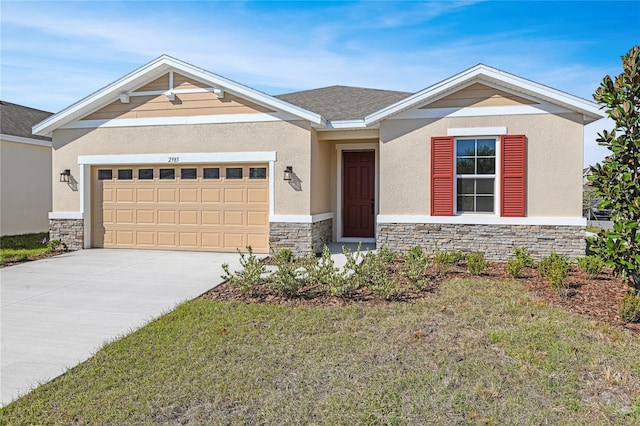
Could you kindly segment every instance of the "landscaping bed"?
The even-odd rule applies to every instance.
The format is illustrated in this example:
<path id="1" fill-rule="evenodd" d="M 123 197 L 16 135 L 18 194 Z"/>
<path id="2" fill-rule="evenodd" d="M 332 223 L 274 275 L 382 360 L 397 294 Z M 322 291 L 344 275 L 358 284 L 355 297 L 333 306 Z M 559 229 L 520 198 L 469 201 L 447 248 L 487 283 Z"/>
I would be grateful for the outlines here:
<path id="1" fill-rule="evenodd" d="M 381 297 L 374 291 L 367 287 L 359 288 L 352 294 L 344 297 L 330 295 L 317 284 L 303 284 L 293 296 L 286 296 L 275 290 L 268 280 L 261 280 L 251 292 L 244 292 L 230 281 L 226 282 L 202 295 L 202 298 L 220 301 L 237 301 L 245 303 L 261 303 L 291 306 L 341 306 L 356 303 L 367 306 L 388 303 L 406 302 L 411 303 L 430 298 L 443 282 L 456 278 L 484 279 L 493 281 L 514 280 L 507 272 L 506 263 L 488 262 L 486 268 L 478 275 L 474 275 L 469 272 L 468 266 L 464 261 L 444 268 L 431 267 L 424 275 L 426 280 L 424 289 L 416 290 L 401 272 L 407 258 L 400 256 L 387 268 L 388 278 L 399 283 L 400 291 L 395 295 L 387 299 Z M 584 273 L 575 265 L 571 265 L 565 283 L 565 289 L 561 292 L 556 292 L 534 267 L 524 268 L 521 277 L 514 279 L 523 285 L 531 292 L 548 303 L 574 313 L 614 326 L 624 328 L 636 334 L 640 334 L 640 324 L 622 322 L 617 309 L 621 300 L 630 288 L 619 278 L 613 276 L 611 269 L 605 268 L 595 276 L 591 277 Z M 263 264 L 275 264 L 273 256 L 263 260 Z"/>
<path id="2" fill-rule="evenodd" d="M 36 233 L 32 234 L 27 234 L 8 236 L 4 236 L 0 238 L 0 268 L 14 265 L 26 262 L 55 256 L 65 251 L 64 246 L 57 240 L 49 240 L 49 233 Z"/>

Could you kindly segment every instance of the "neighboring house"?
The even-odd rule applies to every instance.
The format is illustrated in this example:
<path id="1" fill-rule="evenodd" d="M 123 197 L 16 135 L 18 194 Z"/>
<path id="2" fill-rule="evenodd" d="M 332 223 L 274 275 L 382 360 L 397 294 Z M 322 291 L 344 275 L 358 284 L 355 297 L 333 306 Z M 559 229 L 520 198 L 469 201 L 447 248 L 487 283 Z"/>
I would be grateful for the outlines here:
<path id="1" fill-rule="evenodd" d="M 32 126 L 52 115 L 51 113 L 7 102 L 0 100 L 0 235 L 16 235 L 28 233 L 47 232 L 49 228 L 48 214 L 52 207 L 52 172 L 51 165 L 52 145 L 51 138 L 32 134 Z"/>
<path id="2" fill-rule="evenodd" d="M 426 248 L 484 251 L 489 259 L 506 259 L 514 247 L 525 246 L 537 257 L 555 251 L 572 256 L 585 254 L 585 219 L 581 217 L 583 126 L 603 116 L 597 104 L 481 64 L 418 92 L 410 93 L 336 86 L 274 97 L 168 56 L 162 56 L 34 126 L 34 134 L 53 137 L 53 177 L 68 169 L 74 186 L 56 182 L 53 188 L 52 237 L 61 237 L 70 248 L 106 247 L 230 251 L 251 245 L 257 253 L 288 246 L 301 253 L 329 242 L 371 242 L 403 251 L 418 243 Z"/>

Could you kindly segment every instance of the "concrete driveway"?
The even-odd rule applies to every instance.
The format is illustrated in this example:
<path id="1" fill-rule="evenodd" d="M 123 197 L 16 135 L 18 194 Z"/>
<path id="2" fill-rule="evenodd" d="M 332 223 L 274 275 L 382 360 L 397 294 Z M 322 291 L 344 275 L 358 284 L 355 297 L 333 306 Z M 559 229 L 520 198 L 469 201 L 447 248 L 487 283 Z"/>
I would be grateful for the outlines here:
<path id="1" fill-rule="evenodd" d="M 238 254 L 141 250 L 91 249 L 63 254 L 59 256 L 0 269 L 1 335 L 0 401 L 3 406 L 39 385 L 56 377 L 75 365 L 88 359 L 105 343 L 123 336 L 172 309 L 181 302 L 198 296 L 221 282 L 222 264 L 229 263 L 232 270 L 239 269 Z"/>

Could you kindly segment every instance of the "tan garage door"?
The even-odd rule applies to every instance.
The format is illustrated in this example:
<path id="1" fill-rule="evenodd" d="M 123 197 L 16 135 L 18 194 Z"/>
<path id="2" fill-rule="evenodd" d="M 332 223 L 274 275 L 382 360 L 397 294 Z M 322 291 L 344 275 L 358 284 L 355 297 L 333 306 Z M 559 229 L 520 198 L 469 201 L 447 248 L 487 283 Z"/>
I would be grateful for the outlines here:
<path id="1" fill-rule="evenodd" d="M 93 247 L 168 249 L 207 251 L 231 251 L 251 245 L 255 252 L 268 253 L 268 165 L 238 164 L 216 165 L 105 166 L 92 167 L 92 243 Z"/>

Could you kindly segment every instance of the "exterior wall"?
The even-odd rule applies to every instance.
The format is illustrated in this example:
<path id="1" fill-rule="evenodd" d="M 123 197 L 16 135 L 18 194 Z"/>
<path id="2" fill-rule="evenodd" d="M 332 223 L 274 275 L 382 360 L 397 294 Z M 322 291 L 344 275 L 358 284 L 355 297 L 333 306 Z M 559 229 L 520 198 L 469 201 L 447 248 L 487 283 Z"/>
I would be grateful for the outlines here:
<path id="1" fill-rule="evenodd" d="M 69 250 L 78 250 L 83 248 L 84 222 L 82 219 L 52 219 L 50 222 L 50 240 L 60 240 L 65 248 Z"/>
<path id="2" fill-rule="evenodd" d="M 495 261 L 505 261 L 512 256 L 513 249 L 517 247 L 526 247 L 531 255 L 538 260 L 554 251 L 559 254 L 573 258 L 586 255 L 585 228 L 574 226 L 518 225 L 478 225 L 456 224 L 389 223 L 387 224 L 378 224 L 377 237 L 377 246 L 382 247 L 386 246 L 393 249 L 406 252 L 412 247 L 418 245 L 423 247 L 427 250 L 439 249 L 444 251 L 459 250 L 467 252 L 482 251 L 487 259 Z"/>
<path id="3" fill-rule="evenodd" d="M 495 106 L 522 105 L 533 104 L 534 102 L 524 98 L 478 83 L 474 84 L 429 104 L 421 109 L 438 108 L 463 107 L 473 106 L 477 107 L 482 106 Z"/>
<path id="4" fill-rule="evenodd" d="M 53 212 L 78 212 L 80 207 L 80 193 L 83 188 L 78 188 L 80 169 L 78 163 L 78 155 L 142 154 L 149 153 L 177 153 L 277 151 L 277 160 L 275 164 L 275 214 L 298 215 L 310 215 L 310 209 L 310 129 L 307 122 L 281 122 L 226 124 L 103 128 L 93 129 L 61 129 L 54 132 L 53 176 L 65 169 L 71 169 L 72 184 L 53 184 Z M 287 165 L 292 165 L 299 180 L 300 188 L 293 188 L 282 179 L 282 172 Z"/>
<path id="5" fill-rule="evenodd" d="M 335 175 L 335 169 L 331 169 L 332 155 L 335 151 L 330 149 L 332 144 L 327 141 L 319 141 L 317 132 L 312 129 L 311 136 L 311 214 L 319 214 L 333 211 L 331 198 L 335 194 L 330 183 L 332 170 Z"/>
<path id="6" fill-rule="evenodd" d="M 52 183 L 52 172 L 51 159 L 52 151 L 50 147 L 5 141 L 0 141 L 0 235 L 15 235 L 28 233 L 45 232 L 49 229 L 48 213 L 51 209 L 52 203 L 51 193 Z"/>
<path id="7" fill-rule="evenodd" d="M 527 198 L 526 215 L 530 217 L 581 217 L 583 138 L 582 116 L 576 114 L 554 115 L 550 114 L 524 115 L 475 117 L 452 117 L 436 119 L 386 120 L 380 126 L 380 215 L 430 215 L 430 141 L 432 136 L 447 136 L 447 128 L 493 127 L 507 127 L 508 134 L 523 134 L 527 136 Z"/>
<path id="8" fill-rule="evenodd" d="M 309 253 L 311 250 L 319 254 L 322 250 L 324 245 L 331 242 L 332 225 L 333 219 L 329 219 L 313 223 L 285 223 L 279 222 L 270 224 L 270 242 L 271 248 L 275 251 L 285 248 L 289 248 L 297 255 Z"/>

